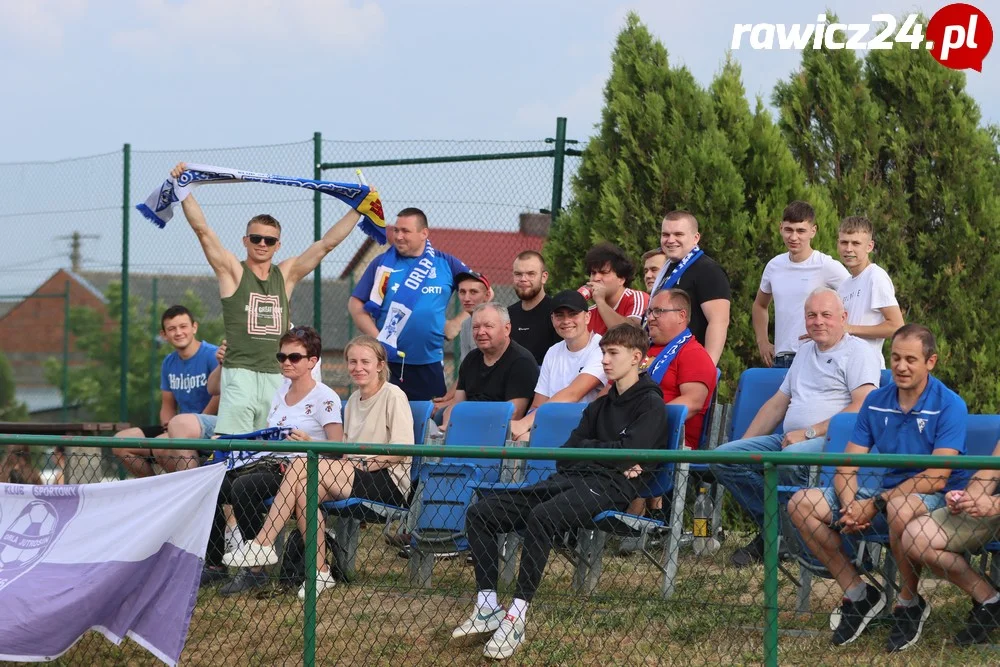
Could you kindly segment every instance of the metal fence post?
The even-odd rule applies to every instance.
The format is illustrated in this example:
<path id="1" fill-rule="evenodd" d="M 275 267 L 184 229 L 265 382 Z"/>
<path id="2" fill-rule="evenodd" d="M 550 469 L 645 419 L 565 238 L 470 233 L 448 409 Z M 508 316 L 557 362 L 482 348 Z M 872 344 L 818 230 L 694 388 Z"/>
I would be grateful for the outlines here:
<path id="1" fill-rule="evenodd" d="M 128 421 L 128 345 L 129 323 L 129 253 L 130 195 L 130 169 L 131 147 L 127 142 L 123 147 L 123 182 L 122 205 L 122 232 L 121 295 L 122 301 L 121 305 L 120 382 L 119 419 L 123 422 Z"/>
<path id="2" fill-rule="evenodd" d="M 764 580 L 763 584 L 764 604 L 764 664 L 770 667 L 776 666 L 778 662 L 778 554 L 780 530 L 780 523 L 778 507 L 778 471 L 774 463 L 764 463 L 764 515 L 763 519 L 764 537 Z"/>
<path id="3" fill-rule="evenodd" d="M 321 274 L 321 263 L 316 266 L 314 273 L 313 297 L 314 319 L 314 327 L 318 334 L 322 336 Z M 322 237 L 322 210 L 321 195 L 319 191 L 314 191 L 313 201 L 314 241 L 319 241 Z M 322 136 L 320 132 L 314 132 L 313 139 L 314 148 L 313 177 L 316 181 L 322 179 Z"/>
<path id="4" fill-rule="evenodd" d="M 553 183 L 552 187 L 551 215 L 551 221 L 555 222 L 560 212 L 562 204 L 562 193 L 564 173 L 564 166 L 566 139 L 566 131 L 567 119 L 564 117 L 557 117 L 557 124 L 554 151 Z"/>
<path id="5" fill-rule="evenodd" d="M 157 344 L 158 326 L 156 320 L 156 314 L 158 295 L 158 278 L 154 276 L 152 280 L 150 314 L 150 348 L 149 352 L 150 356 L 149 368 L 150 374 L 150 395 L 149 420 L 150 425 L 159 423 L 157 411 L 156 391 L 159 385 L 156 379 Z"/>
<path id="6" fill-rule="evenodd" d="M 316 600 L 317 548 L 319 532 L 318 517 L 318 453 L 311 448 L 307 453 L 306 520 L 304 583 L 305 590 L 304 613 L 304 630 L 303 663 L 304 667 L 312 667 L 315 663 L 316 637 Z"/>
<path id="7" fill-rule="evenodd" d="M 62 370 L 61 374 L 62 402 L 61 418 L 64 423 L 68 421 L 68 411 L 69 407 L 68 398 L 69 372 L 69 347 L 70 325 L 70 281 L 66 280 L 64 287 L 64 317 L 62 351 Z"/>

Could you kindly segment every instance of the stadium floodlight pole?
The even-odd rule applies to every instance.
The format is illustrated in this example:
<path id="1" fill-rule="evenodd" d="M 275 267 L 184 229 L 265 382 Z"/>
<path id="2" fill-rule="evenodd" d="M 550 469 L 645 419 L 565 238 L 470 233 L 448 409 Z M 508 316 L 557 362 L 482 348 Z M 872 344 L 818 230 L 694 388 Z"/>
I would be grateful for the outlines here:
<path id="1" fill-rule="evenodd" d="M 120 386 L 119 419 L 123 422 L 128 422 L 128 345 L 129 323 L 129 230 L 131 205 L 130 200 L 130 170 L 131 148 L 127 142 L 123 147 L 123 183 L 122 206 L 122 244 L 121 285 L 120 368 Z"/>
<path id="2" fill-rule="evenodd" d="M 314 321 L 313 326 L 320 338 L 322 337 L 322 312 L 321 289 L 321 271 L 322 261 L 314 268 L 313 301 Z M 318 180 L 322 179 L 322 137 L 321 132 L 314 132 L 313 137 L 313 179 Z M 322 204 L 320 191 L 314 191 L 313 204 L 314 242 L 322 239 Z"/>

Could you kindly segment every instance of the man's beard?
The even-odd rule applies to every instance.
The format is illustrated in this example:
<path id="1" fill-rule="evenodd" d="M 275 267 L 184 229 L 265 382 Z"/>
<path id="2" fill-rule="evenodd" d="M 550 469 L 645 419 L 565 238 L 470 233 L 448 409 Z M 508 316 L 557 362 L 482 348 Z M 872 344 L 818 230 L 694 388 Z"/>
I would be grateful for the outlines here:
<path id="1" fill-rule="evenodd" d="M 542 290 L 542 285 L 532 285 L 525 288 L 521 288 L 515 285 L 515 292 L 518 298 L 523 301 L 529 301 L 535 298 Z"/>

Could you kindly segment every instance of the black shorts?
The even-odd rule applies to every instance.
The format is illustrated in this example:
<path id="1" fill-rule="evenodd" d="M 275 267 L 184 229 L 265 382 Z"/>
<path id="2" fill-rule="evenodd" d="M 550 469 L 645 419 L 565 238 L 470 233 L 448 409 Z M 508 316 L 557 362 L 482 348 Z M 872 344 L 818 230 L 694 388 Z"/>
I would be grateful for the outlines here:
<path id="1" fill-rule="evenodd" d="M 351 497 L 365 499 L 397 506 L 402 506 L 406 505 L 406 500 L 388 469 L 382 469 L 370 472 L 356 467 Z"/>
<path id="2" fill-rule="evenodd" d="M 142 432 L 144 438 L 155 438 L 166 432 L 166 429 L 161 425 L 150 425 L 139 427 Z"/>

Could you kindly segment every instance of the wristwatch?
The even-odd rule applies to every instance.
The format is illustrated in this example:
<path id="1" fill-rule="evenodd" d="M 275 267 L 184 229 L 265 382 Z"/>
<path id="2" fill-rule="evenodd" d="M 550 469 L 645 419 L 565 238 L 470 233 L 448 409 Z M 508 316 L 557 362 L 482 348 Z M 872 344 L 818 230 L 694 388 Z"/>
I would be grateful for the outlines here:
<path id="1" fill-rule="evenodd" d="M 805 431 L 805 435 L 806 439 L 812 439 L 817 437 L 817 433 L 813 426 L 809 426 Z"/>

